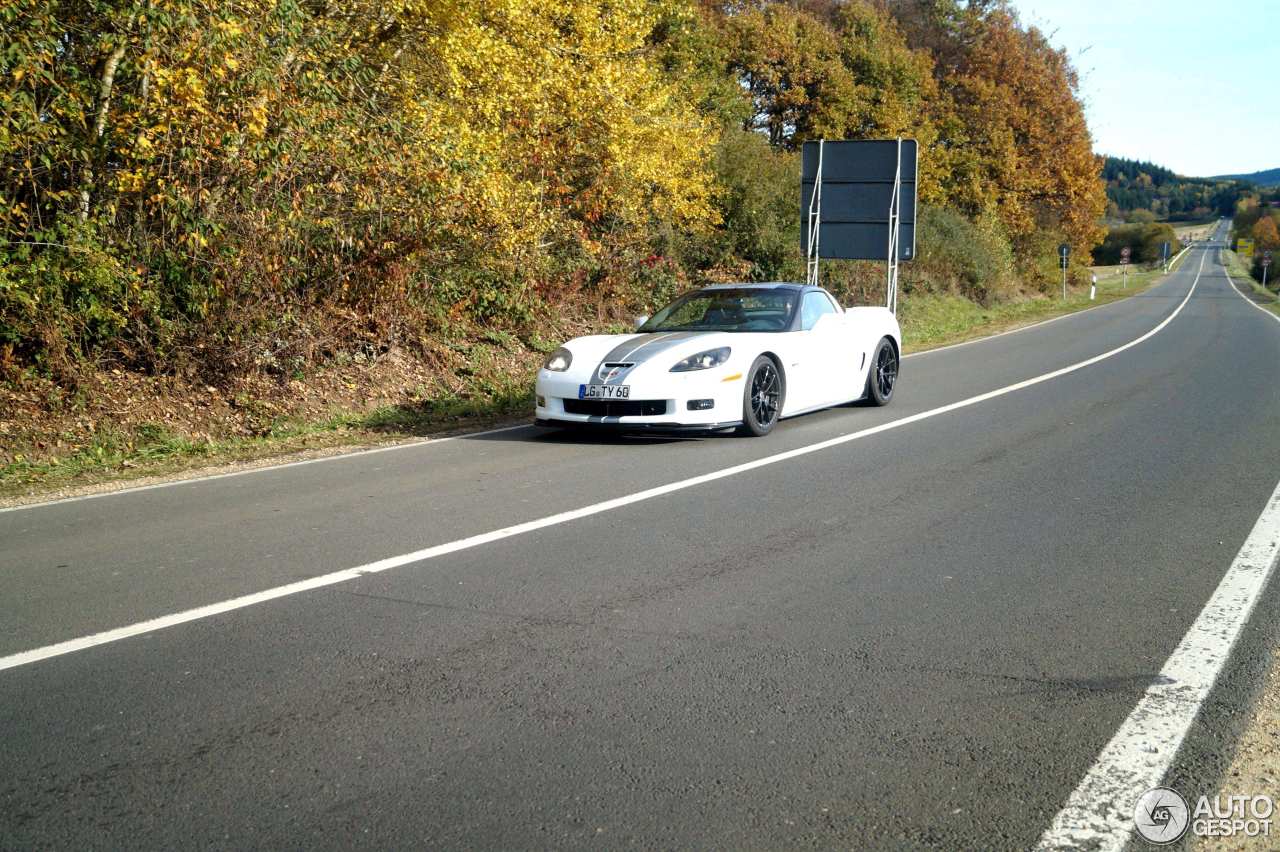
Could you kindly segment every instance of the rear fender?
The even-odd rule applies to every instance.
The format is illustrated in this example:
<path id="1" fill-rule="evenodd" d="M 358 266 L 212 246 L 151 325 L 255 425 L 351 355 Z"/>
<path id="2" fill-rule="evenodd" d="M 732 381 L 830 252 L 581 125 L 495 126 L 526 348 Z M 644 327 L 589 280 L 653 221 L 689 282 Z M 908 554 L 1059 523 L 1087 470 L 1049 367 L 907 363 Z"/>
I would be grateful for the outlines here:
<path id="1" fill-rule="evenodd" d="M 895 315 L 886 308 L 880 307 L 853 307 L 845 309 L 844 314 L 846 324 L 859 343 L 869 355 L 880 338 L 889 337 L 900 355 L 902 346 L 900 327 Z"/>

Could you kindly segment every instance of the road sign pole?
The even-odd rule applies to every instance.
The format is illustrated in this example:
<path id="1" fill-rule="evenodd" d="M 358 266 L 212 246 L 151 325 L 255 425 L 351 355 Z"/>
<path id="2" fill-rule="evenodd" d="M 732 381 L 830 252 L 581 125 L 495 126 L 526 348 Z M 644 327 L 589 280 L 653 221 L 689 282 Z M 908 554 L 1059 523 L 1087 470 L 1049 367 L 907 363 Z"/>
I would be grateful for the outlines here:
<path id="1" fill-rule="evenodd" d="M 813 192 L 808 213 L 808 251 L 806 275 L 806 281 L 809 285 L 817 286 L 819 282 L 819 242 L 821 226 L 821 205 L 822 183 L 823 157 L 825 140 L 820 139 L 818 145 L 818 163 Z"/>
<path id="2" fill-rule="evenodd" d="M 896 314 L 899 264 L 899 242 L 901 213 L 902 161 L 902 137 L 897 137 L 897 164 L 890 202 L 889 219 L 889 233 L 887 251 L 887 258 L 886 305 L 890 312 Z"/>
<path id="3" fill-rule="evenodd" d="M 1067 269 L 1065 259 L 1063 263 L 1062 277 L 1063 299 L 1067 299 Z"/>

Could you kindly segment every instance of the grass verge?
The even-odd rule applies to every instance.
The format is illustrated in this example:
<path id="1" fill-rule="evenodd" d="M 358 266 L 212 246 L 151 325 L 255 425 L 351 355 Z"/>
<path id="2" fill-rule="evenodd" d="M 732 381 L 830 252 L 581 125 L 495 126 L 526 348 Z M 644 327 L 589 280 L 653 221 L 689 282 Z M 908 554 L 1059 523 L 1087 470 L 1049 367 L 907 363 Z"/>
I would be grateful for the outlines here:
<path id="1" fill-rule="evenodd" d="M 1229 250 L 1222 250 L 1228 272 L 1238 285 L 1249 288 L 1255 296 L 1254 302 L 1280 316 L 1280 297 L 1275 293 L 1263 287 L 1261 283 L 1254 279 L 1248 270 L 1245 264 L 1236 252 Z"/>
<path id="2" fill-rule="evenodd" d="M 518 369 L 489 370 L 475 376 L 465 392 L 383 406 L 366 411 L 335 410 L 320 418 L 284 417 L 273 420 L 263 434 L 253 436 L 191 437 L 160 424 L 146 423 L 127 429 L 104 424 L 95 429 L 91 443 L 65 455 L 19 456 L 0 466 L 0 505 L 106 490 L 143 479 L 150 481 L 206 472 L 218 466 L 261 464 L 431 436 L 438 436 L 524 420 L 532 409 L 531 377 L 542 353 L 526 352 Z M 1101 269 L 1096 301 L 1090 301 L 1087 288 L 1070 290 L 1067 299 L 1029 299 L 986 307 L 960 297 L 928 294 L 903 298 L 901 319 L 908 351 L 918 351 L 970 340 L 1125 298 L 1148 288 L 1163 276 L 1159 269 L 1128 274 L 1125 287 L 1120 276 Z"/>
<path id="3" fill-rule="evenodd" d="M 986 336 L 1126 298 L 1143 291 L 1165 277 L 1160 269 L 1130 271 L 1123 275 L 1119 267 L 1099 267 L 1095 271 L 1098 276 L 1096 300 L 1090 300 L 1088 288 L 1069 288 L 1066 300 L 1059 297 L 1030 299 L 1001 303 L 988 307 L 957 296 L 943 295 L 926 295 L 902 300 L 901 319 L 905 349 L 909 352 L 921 351 Z"/>
<path id="4" fill-rule="evenodd" d="M 0 468 L 0 505 L 63 496 L 86 491 L 109 490 L 114 484 L 143 479 L 168 478 L 221 465 L 269 462 L 291 456 L 314 457 L 348 449 L 399 442 L 427 436 L 441 436 L 509 422 L 532 409 L 532 389 L 524 377 L 508 374 L 503 382 L 487 381 L 476 393 L 465 396 L 446 396 L 378 407 L 368 411 L 335 410 L 323 418 L 282 417 L 275 420 L 263 435 L 190 438 L 160 424 L 143 424 L 128 429 L 104 423 L 95 429 L 91 444 L 66 455 L 29 458 L 20 455 Z"/>

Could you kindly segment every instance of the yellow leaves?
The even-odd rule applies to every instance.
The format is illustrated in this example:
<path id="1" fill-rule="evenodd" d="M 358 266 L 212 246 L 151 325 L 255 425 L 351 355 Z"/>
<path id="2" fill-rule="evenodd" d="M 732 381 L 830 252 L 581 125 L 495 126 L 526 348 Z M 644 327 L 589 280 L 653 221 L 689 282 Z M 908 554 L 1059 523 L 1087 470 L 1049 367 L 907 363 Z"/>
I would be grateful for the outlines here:
<path id="1" fill-rule="evenodd" d="M 248 134 L 254 137 L 260 138 L 265 134 L 268 117 L 267 106 L 264 99 L 253 104 L 248 111 L 248 120 L 245 128 Z"/>
<path id="2" fill-rule="evenodd" d="M 133 193 L 141 191 L 145 187 L 146 181 L 146 177 L 142 169 L 133 169 L 131 170 L 121 170 L 115 174 L 115 184 L 118 191 L 124 193 Z"/>

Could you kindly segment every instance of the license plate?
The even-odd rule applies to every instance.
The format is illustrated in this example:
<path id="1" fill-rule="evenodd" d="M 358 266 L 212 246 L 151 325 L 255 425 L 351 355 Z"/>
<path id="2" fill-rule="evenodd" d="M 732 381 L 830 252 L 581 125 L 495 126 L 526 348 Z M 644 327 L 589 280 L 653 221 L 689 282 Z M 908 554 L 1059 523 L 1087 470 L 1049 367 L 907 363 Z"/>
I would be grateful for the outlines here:
<path id="1" fill-rule="evenodd" d="M 579 386 L 579 399 L 598 399 L 602 400 L 619 399 L 628 399 L 630 394 L 630 387 L 625 385 L 612 385 L 584 384 Z"/>

